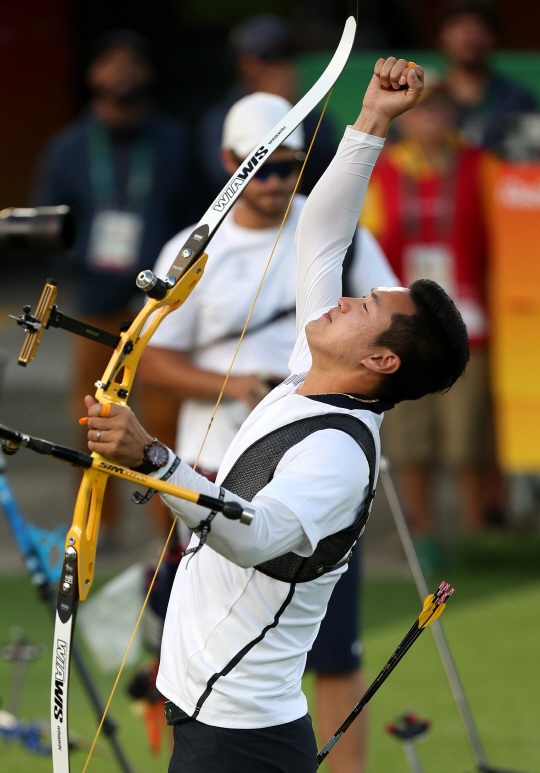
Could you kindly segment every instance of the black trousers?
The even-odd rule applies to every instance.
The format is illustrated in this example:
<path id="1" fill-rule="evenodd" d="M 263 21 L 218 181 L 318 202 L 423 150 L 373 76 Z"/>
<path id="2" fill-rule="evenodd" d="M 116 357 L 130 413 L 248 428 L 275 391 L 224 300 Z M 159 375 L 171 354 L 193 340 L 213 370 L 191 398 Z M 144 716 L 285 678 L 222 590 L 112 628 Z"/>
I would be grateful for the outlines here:
<path id="1" fill-rule="evenodd" d="M 258 729 L 232 729 L 209 726 L 195 720 L 174 726 L 174 748 L 167 773 L 315 773 L 317 766 L 317 748 L 310 715 L 306 714 L 303 718 L 282 725 Z"/>

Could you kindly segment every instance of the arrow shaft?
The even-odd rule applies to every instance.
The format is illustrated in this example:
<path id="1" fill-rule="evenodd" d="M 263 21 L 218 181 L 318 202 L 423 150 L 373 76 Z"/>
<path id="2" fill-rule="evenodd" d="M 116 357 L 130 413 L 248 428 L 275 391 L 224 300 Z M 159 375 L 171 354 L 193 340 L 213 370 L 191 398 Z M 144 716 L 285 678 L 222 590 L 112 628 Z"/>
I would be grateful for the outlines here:
<path id="1" fill-rule="evenodd" d="M 378 675 L 351 712 L 328 742 L 318 754 L 317 761 L 319 766 L 328 755 L 333 747 L 375 694 L 423 631 L 435 617 L 439 615 L 445 606 L 437 594 L 433 594 L 418 619 L 417 618 L 413 624 Z"/>

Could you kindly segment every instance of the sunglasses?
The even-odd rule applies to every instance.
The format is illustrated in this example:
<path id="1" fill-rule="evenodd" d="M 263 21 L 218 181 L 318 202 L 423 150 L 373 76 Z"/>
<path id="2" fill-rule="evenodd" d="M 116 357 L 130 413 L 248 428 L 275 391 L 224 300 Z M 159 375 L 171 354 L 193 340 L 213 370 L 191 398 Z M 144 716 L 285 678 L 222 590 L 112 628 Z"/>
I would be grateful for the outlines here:
<path id="1" fill-rule="evenodd" d="M 258 169 L 254 175 L 255 178 L 261 181 L 267 181 L 271 175 L 277 175 L 280 179 L 284 180 L 294 174 L 298 174 L 301 170 L 302 162 L 301 160 L 293 159 L 292 160 L 277 162 L 268 161 Z M 235 156 L 235 160 L 239 167 L 244 163 Z"/>

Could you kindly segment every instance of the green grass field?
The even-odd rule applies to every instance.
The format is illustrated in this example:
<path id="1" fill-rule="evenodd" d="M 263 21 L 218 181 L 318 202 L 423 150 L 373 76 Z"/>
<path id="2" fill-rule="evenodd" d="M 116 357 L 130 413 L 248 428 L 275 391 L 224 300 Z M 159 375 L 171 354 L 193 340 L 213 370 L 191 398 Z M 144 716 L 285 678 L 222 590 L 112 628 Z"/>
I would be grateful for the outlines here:
<path id="1" fill-rule="evenodd" d="M 540 771 L 540 687 L 538 659 L 538 636 L 540 632 L 540 577 L 536 568 L 539 540 L 498 538 L 462 551 L 462 566 L 442 574 L 457 587 L 456 594 L 441 618 L 489 761 L 496 766 L 516 770 Z M 430 632 L 424 633 L 371 702 L 369 709 L 370 730 L 369 773 L 406 773 L 409 769 L 399 743 L 383 731 L 386 724 L 407 710 L 432 719 L 433 726 L 419 751 L 426 773 L 465 773 L 475 768 Z M 24 576 L 0 579 L 0 642 L 6 642 L 11 626 L 20 626 L 30 641 L 46 643 L 46 655 L 28 666 L 20 712 L 21 718 L 48 717 L 52 626 L 48 614 Z M 419 603 L 413 583 L 405 579 L 367 578 L 364 591 L 364 634 L 366 671 L 370 680 L 378 673 L 419 612 Z M 169 749 L 166 735 L 161 757 L 150 756 L 142 722 L 124 693 L 129 674 L 124 675 L 110 712 L 121 726 L 119 736 L 137 772 L 166 771 Z M 49 758 L 32 756 L 14 744 L 0 743 L 0 770 L 4 773 L 51 773 Z M 70 727 L 90 740 L 96 724 L 77 679 L 73 679 L 70 698 Z M 5 708 L 13 673 L 12 666 L 0 660 L 0 695 Z M 100 756 L 92 759 L 87 770 L 107 773 L 118 769 L 115 763 Z M 115 677 L 96 673 L 96 680 L 104 696 L 108 694 Z M 76 773 L 84 767 L 85 754 L 80 751 L 72 754 L 72 770 Z M 304 683 L 309 698 L 311 686 L 309 675 Z"/>

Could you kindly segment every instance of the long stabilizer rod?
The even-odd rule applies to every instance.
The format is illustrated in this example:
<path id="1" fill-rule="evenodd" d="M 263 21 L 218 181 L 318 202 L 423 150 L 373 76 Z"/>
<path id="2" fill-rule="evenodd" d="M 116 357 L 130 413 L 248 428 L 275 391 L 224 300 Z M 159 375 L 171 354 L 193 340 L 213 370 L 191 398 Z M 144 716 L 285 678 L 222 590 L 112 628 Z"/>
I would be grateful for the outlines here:
<path id="1" fill-rule="evenodd" d="M 228 519 L 237 520 L 246 525 L 250 525 L 253 519 L 254 510 L 235 501 L 225 501 L 168 483 L 134 471 L 117 464 L 113 461 L 98 455 L 94 456 L 83 453 L 71 448 L 62 446 L 12 430 L 4 425 L 0 425 L 0 438 L 4 439 L 1 445 L 4 452 L 11 455 L 20 447 L 26 447 L 38 453 L 51 456 L 76 466 L 88 469 L 92 468 L 98 471 L 133 482 L 194 503 L 206 508 L 220 512 Z"/>

